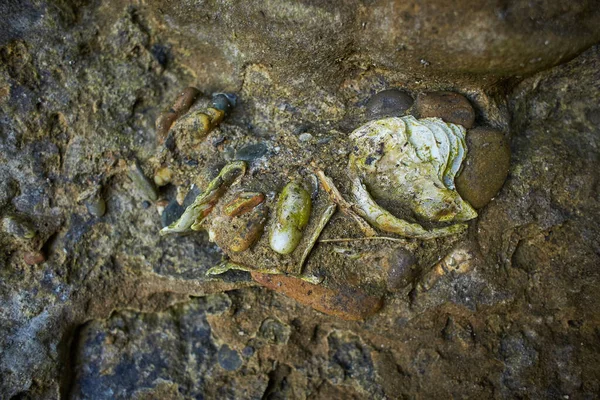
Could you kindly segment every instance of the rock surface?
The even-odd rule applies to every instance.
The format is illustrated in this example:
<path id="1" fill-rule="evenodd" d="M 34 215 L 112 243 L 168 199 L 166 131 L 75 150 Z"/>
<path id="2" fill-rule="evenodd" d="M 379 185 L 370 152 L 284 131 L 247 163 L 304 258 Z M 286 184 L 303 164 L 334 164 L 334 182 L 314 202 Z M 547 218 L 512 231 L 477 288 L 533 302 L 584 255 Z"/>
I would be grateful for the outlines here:
<path id="1" fill-rule="evenodd" d="M 600 391 L 599 332 L 600 200 L 598 196 L 600 49 L 591 46 L 600 40 L 596 2 L 452 2 L 350 1 L 336 7 L 323 1 L 224 2 L 92 2 L 0 1 L 0 216 L 23 215 L 37 234 L 29 240 L 0 232 L 0 399 L 107 398 L 311 398 L 573 398 L 592 398 Z M 127 164 L 137 159 L 148 178 L 156 152 L 155 120 L 188 85 L 198 87 L 203 93 L 236 92 L 241 98 L 229 116 L 204 143 L 219 152 L 248 157 L 256 177 L 268 170 L 270 156 L 283 158 L 300 133 L 309 133 L 305 158 L 293 161 L 308 166 L 314 153 L 328 158 L 327 172 L 345 171 L 347 150 L 338 144 L 358 125 L 369 97 L 382 90 L 399 87 L 411 93 L 450 91 L 467 94 L 482 123 L 509 133 L 512 156 L 508 178 L 501 192 L 482 211 L 467 234 L 452 240 L 409 243 L 378 240 L 317 243 L 313 255 L 330 257 L 331 265 L 309 266 L 331 272 L 334 285 L 368 282 L 360 290 L 370 291 L 383 277 L 382 258 L 397 246 L 409 248 L 423 267 L 413 283 L 386 296 L 381 311 L 359 323 L 327 316 L 271 290 L 256 286 L 248 274 L 230 272 L 220 277 L 206 277 L 206 271 L 220 261 L 223 253 L 202 232 L 184 237 L 160 237 L 161 220 L 153 203 L 147 202 L 127 176 Z M 176 154 L 172 182 L 157 189 L 159 201 L 178 199 L 206 184 L 222 165 L 200 146 L 189 157 Z M 77 199 L 92 183 L 101 186 L 107 213 L 96 219 Z M 344 267 L 353 262 L 366 266 L 359 274 Z M 433 266 L 449 252 L 448 264 Z M 347 232 L 324 232 L 342 238 Z M 350 219 L 338 212 L 333 219 Z"/>

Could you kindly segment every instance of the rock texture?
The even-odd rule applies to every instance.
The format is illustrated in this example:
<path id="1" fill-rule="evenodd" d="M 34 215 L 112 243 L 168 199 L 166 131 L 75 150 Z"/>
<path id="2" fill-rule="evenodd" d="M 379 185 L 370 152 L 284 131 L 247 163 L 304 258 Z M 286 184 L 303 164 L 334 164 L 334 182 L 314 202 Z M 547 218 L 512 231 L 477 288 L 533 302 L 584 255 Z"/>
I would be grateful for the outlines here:
<path id="1" fill-rule="evenodd" d="M 600 157 L 600 53 L 598 15 L 595 2 L 454 2 L 350 1 L 336 6 L 322 1 L 176 2 L 135 3 L 117 1 L 2 1 L 0 28 L 0 216 L 19 215 L 31 224 L 35 237 L 0 231 L 0 397 L 4 399 L 113 398 L 288 398 L 311 399 L 352 398 L 593 398 L 600 390 L 599 312 L 600 216 L 598 161 Z M 157 203 L 143 194 L 127 176 L 128 166 L 137 159 L 143 174 L 152 180 L 152 158 L 156 156 L 156 119 L 188 85 L 207 93 L 227 91 L 238 93 L 241 102 L 205 142 L 225 158 L 245 157 L 258 172 L 274 157 L 284 158 L 286 146 L 305 134 L 306 159 L 296 161 L 310 165 L 311 153 L 329 157 L 327 168 L 338 182 L 347 162 L 343 139 L 361 122 L 369 97 L 383 90 L 396 87 L 412 95 L 440 90 L 463 93 L 475 107 L 475 126 L 491 126 L 508 135 L 512 156 L 508 179 L 495 201 L 482 208 L 468 233 L 448 241 L 405 243 L 379 241 L 318 243 L 314 254 L 331 254 L 332 264 L 323 266 L 339 285 L 388 278 L 385 256 L 397 246 L 409 247 L 420 270 L 391 288 L 379 312 L 363 321 L 341 321 L 253 283 L 248 273 L 231 272 L 219 277 L 206 277 L 206 271 L 220 261 L 223 253 L 202 232 L 184 237 L 159 237 L 161 206 L 184 203 L 187 191 L 198 191 L 221 167 L 200 148 L 194 157 L 180 157 L 171 183 L 157 188 Z M 106 204 L 89 213 L 85 194 L 99 194 Z M 361 276 L 349 274 L 343 263 L 359 259 L 365 266 Z"/>

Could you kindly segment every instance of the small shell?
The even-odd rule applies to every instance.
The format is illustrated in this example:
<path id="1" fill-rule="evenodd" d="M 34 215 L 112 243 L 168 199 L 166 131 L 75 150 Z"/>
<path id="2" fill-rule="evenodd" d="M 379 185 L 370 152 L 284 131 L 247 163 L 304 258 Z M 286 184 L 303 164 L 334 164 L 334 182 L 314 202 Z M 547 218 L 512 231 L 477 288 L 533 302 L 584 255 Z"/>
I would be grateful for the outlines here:
<path id="1" fill-rule="evenodd" d="M 280 195 L 277 205 L 276 214 L 276 218 L 270 232 L 270 245 L 273 250 L 280 254 L 286 255 L 291 253 L 296 249 L 302 238 L 302 230 L 307 224 L 309 220 L 311 209 L 311 198 L 309 193 L 299 184 L 294 181 L 285 186 Z"/>
<path id="2" fill-rule="evenodd" d="M 265 198 L 263 194 L 258 192 L 242 192 L 234 199 L 224 206 L 223 211 L 225 215 L 232 217 L 242 215 L 250 211 L 255 207 L 262 203 Z"/>

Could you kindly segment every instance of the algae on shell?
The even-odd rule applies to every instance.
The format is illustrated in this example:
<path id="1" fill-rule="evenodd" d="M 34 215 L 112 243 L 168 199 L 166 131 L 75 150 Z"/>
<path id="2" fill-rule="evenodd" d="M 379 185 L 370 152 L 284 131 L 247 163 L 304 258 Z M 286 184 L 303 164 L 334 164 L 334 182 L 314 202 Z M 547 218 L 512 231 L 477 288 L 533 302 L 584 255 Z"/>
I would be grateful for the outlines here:
<path id="1" fill-rule="evenodd" d="M 417 219 L 433 222 L 463 222 L 477 217 L 477 213 L 455 190 L 454 179 L 458 173 L 467 151 L 465 139 L 465 129 L 461 126 L 444 122 L 438 118 L 426 118 L 418 120 L 411 116 L 380 119 L 369 122 L 355 130 L 350 136 L 354 146 L 350 158 L 350 169 L 354 177 L 353 191 L 358 205 L 367 220 L 381 229 L 409 236 L 428 238 L 456 233 L 462 226 L 451 229 L 443 228 L 427 231 L 418 224 L 411 224 L 393 216 L 375 203 L 375 199 L 391 201 L 412 212 Z M 391 227 L 398 225 L 398 221 L 411 225 L 409 230 Z M 388 223 L 374 222 L 378 219 L 385 219 Z M 368 217 L 374 215 L 374 219 Z"/>

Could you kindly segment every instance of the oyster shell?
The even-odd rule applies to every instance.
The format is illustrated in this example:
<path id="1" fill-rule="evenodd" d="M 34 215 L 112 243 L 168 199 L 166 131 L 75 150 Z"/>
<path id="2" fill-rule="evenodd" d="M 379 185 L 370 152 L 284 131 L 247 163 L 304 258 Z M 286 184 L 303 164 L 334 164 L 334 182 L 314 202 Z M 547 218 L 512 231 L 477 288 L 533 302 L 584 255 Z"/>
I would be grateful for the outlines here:
<path id="1" fill-rule="evenodd" d="M 376 204 L 374 200 L 380 200 L 404 210 L 410 210 L 416 219 L 435 222 L 463 222 L 477 217 L 477 212 L 455 191 L 454 180 L 466 155 L 465 129 L 461 126 L 444 122 L 438 118 L 426 118 L 418 120 L 411 116 L 389 118 L 372 121 L 356 129 L 350 136 L 354 146 L 350 159 L 350 169 L 354 177 L 354 194 L 362 214 L 376 215 L 376 219 L 385 214 L 387 220 L 396 218 Z M 396 219 L 411 226 L 408 236 L 420 236 L 418 224 L 412 224 Z M 447 231 L 431 232 L 430 237 L 455 233 L 456 229 Z M 383 230 L 394 231 L 372 221 L 370 217 L 364 216 L 367 220 Z"/>

